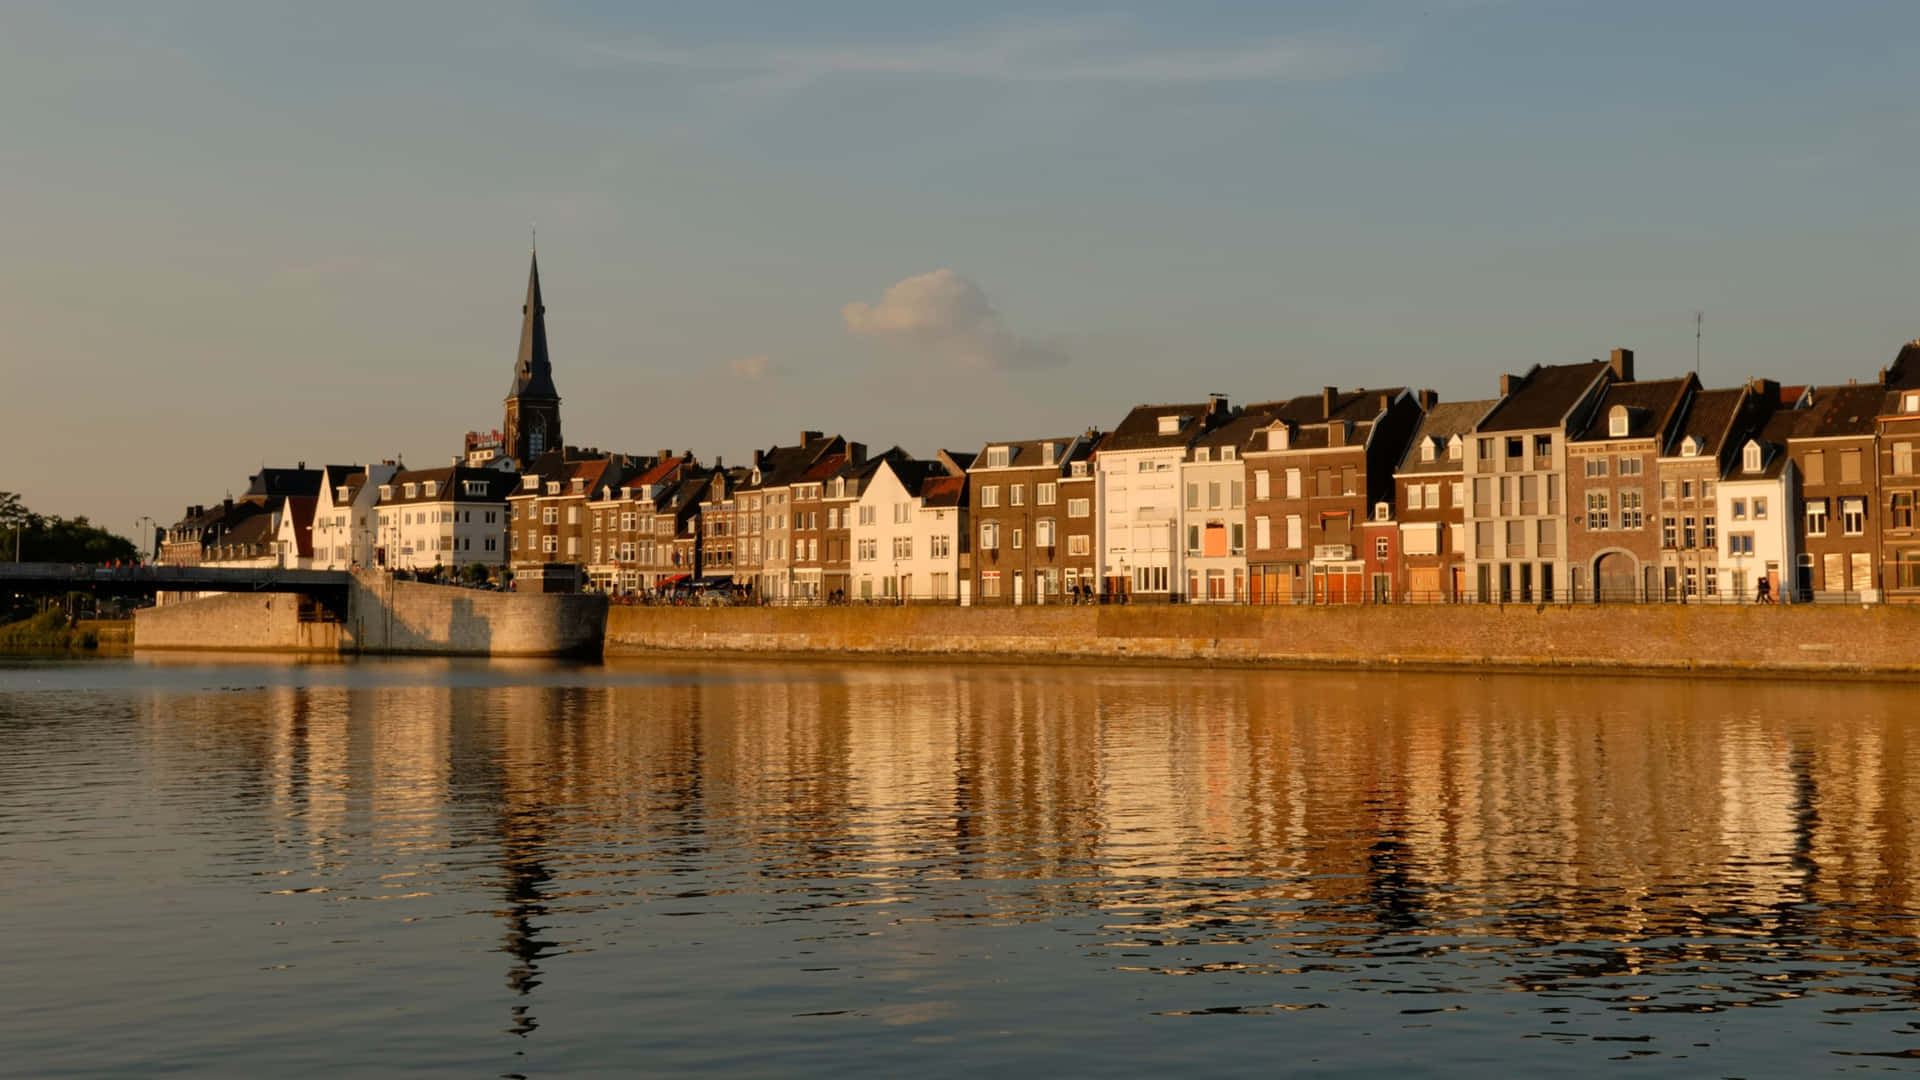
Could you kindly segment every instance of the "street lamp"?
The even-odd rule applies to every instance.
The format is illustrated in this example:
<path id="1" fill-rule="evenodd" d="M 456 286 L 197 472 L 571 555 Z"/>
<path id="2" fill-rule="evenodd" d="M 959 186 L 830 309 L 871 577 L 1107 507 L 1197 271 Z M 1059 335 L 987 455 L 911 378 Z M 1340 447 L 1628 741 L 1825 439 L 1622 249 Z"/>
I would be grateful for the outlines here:
<path id="1" fill-rule="evenodd" d="M 156 522 L 150 516 L 142 515 L 135 520 L 135 527 L 136 547 L 140 557 L 139 561 L 143 564 L 147 562 L 149 550 L 140 538 L 144 537 L 150 542 Z M 144 533 L 141 528 L 142 523 L 147 524 Z"/>

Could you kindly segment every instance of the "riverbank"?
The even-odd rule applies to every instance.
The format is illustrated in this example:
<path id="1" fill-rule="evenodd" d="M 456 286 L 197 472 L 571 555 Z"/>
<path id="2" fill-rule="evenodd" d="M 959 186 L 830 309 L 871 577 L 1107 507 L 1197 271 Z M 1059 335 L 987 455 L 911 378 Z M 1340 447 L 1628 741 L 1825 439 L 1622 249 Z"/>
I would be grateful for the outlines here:
<path id="1" fill-rule="evenodd" d="M 133 636 L 131 620 L 85 620 L 69 621 L 63 611 L 50 610 L 16 622 L 0 625 L 0 648 L 82 651 L 123 651 L 131 647 Z"/>
<path id="2" fill-rule="evenodd" d="M 611 607 L 604 654 L 610 657 L 676 653 L 814 656 L 882 656 L 1043 661 L 1132 660 L 1201 665 L 1321 666 L 1450 670 L 1533 670 L 1920 675 L 1920 608 L 1885 606 L 1588 605 L 1552 606 L 1439 605 L 1326 607 L 911 607 L 741 608 Z"/>

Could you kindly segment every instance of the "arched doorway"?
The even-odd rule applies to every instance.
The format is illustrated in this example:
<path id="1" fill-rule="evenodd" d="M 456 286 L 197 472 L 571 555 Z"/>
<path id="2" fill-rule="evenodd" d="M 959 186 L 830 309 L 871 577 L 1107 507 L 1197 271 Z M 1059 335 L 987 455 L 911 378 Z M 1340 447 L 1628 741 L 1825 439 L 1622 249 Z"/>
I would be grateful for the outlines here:
<path id="1" fill-rule="evenodd" d="M 1636 560 L 1627 552 L 1614 551 L 1601 554 L 1594 563 L 1595 600 L 1603 602 L 1633 602 L 1641 599 Z"/>

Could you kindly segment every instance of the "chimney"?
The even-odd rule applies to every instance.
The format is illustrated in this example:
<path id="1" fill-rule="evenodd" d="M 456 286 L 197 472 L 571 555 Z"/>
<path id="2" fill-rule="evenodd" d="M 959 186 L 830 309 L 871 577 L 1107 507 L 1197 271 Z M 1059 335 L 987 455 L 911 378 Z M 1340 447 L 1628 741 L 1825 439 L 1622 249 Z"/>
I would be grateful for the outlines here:
<path id="1" fill-rule="evenodd" d="M 1379 396 L 1379 410 L 1383 413 L 1389 409 L 1392 403 L 1393 395 L 1389 393 L 1383 392 Z"/>
<path id="2" fill-rule="evenodd" d="M 1209 416 L 1217 416 L 1230 412 L 1229 395 L 1218 393 L 1209 393 Z"/>
<path id="3" fill-rule="evenodd" d="M 1616 348 L 1611 351 L 1610 367 L 1617 380 L 1629 382 L 1634 381 L 1634 355 L 1633 350 L 1625 348 Z"/>
<path id="4" fill-rule="evenodd" d="M 753 465 L 756 469 L 761 466 L 763 458 L 763 452 L 759 449 L 754 449 L 752 457 Z"/>
<path id="5" fill-rule="evenodd" d="M 302 471 L 306 470 L 307 464 L 303 459 L 297 462 L 297 469 Z"/>
<path id="6" fill-rule="evenodd" d="M 846 445 L 848 461 L 852 464 L 861 464 L 865 462 L 867 455 L 867 446 L 863 443 L 849 441 Z"/>
<path id="7" fill-rule="evenodd" d="M 1518 377 L 1511 374 L 1503 373 L 1499 379 L 1499 393 L 1502 398 L 1509 396 L 1519 381 Z"/>
<path id="8" fill-rule="evenodd" d="M 804 447 L 820 440 L 824 437 L 823 432 L 811 430 L 803 430 L 800 435 L 800 444 Z"/>
<path id="9" fill-rule="evenodd" d="M 1438 403 L 1437 392 L 1431 389 L 1424 389 L 1418 392 L 1417 399 L 1418 403 L 1423 412 L 1430 412 Z"/>
<path id="10" fill-rule="evenodd" d="M 675 456 L 671 448 L 665 448 L 658 451 L 656 457 L 656 463 L 664 463 L 673 460 Z"/>
<path id="11" fill-rule="evenodd" d="M 713 467 L 716 472 L 724 472 L 724 466 L 722 457 L 716 454 Z"/>
<path id="12" fill-rule="evenodd" d="M 1329 386 L 1323 388 L 1322 396 L 1323 418 L 1331 418 L 1333 409 L 1333 403 L 1338 393 L 1337 387 Z"/>

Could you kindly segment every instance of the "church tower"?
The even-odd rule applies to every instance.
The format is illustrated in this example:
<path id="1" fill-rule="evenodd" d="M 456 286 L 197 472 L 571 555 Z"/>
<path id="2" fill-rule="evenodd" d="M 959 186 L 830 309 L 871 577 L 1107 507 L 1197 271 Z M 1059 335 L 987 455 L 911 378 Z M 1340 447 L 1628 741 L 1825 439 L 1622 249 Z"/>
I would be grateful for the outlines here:
<path id="1" fill-rule="evenodd" d="M 553 382 L 544 321 L 544 313 L 536 252 L 532 259 L 513 385 L 504 402 L 503 452 L 512 456 L 521 468 L 526 468 L 546 450 L 562 447 L 560 399 Z"/>

